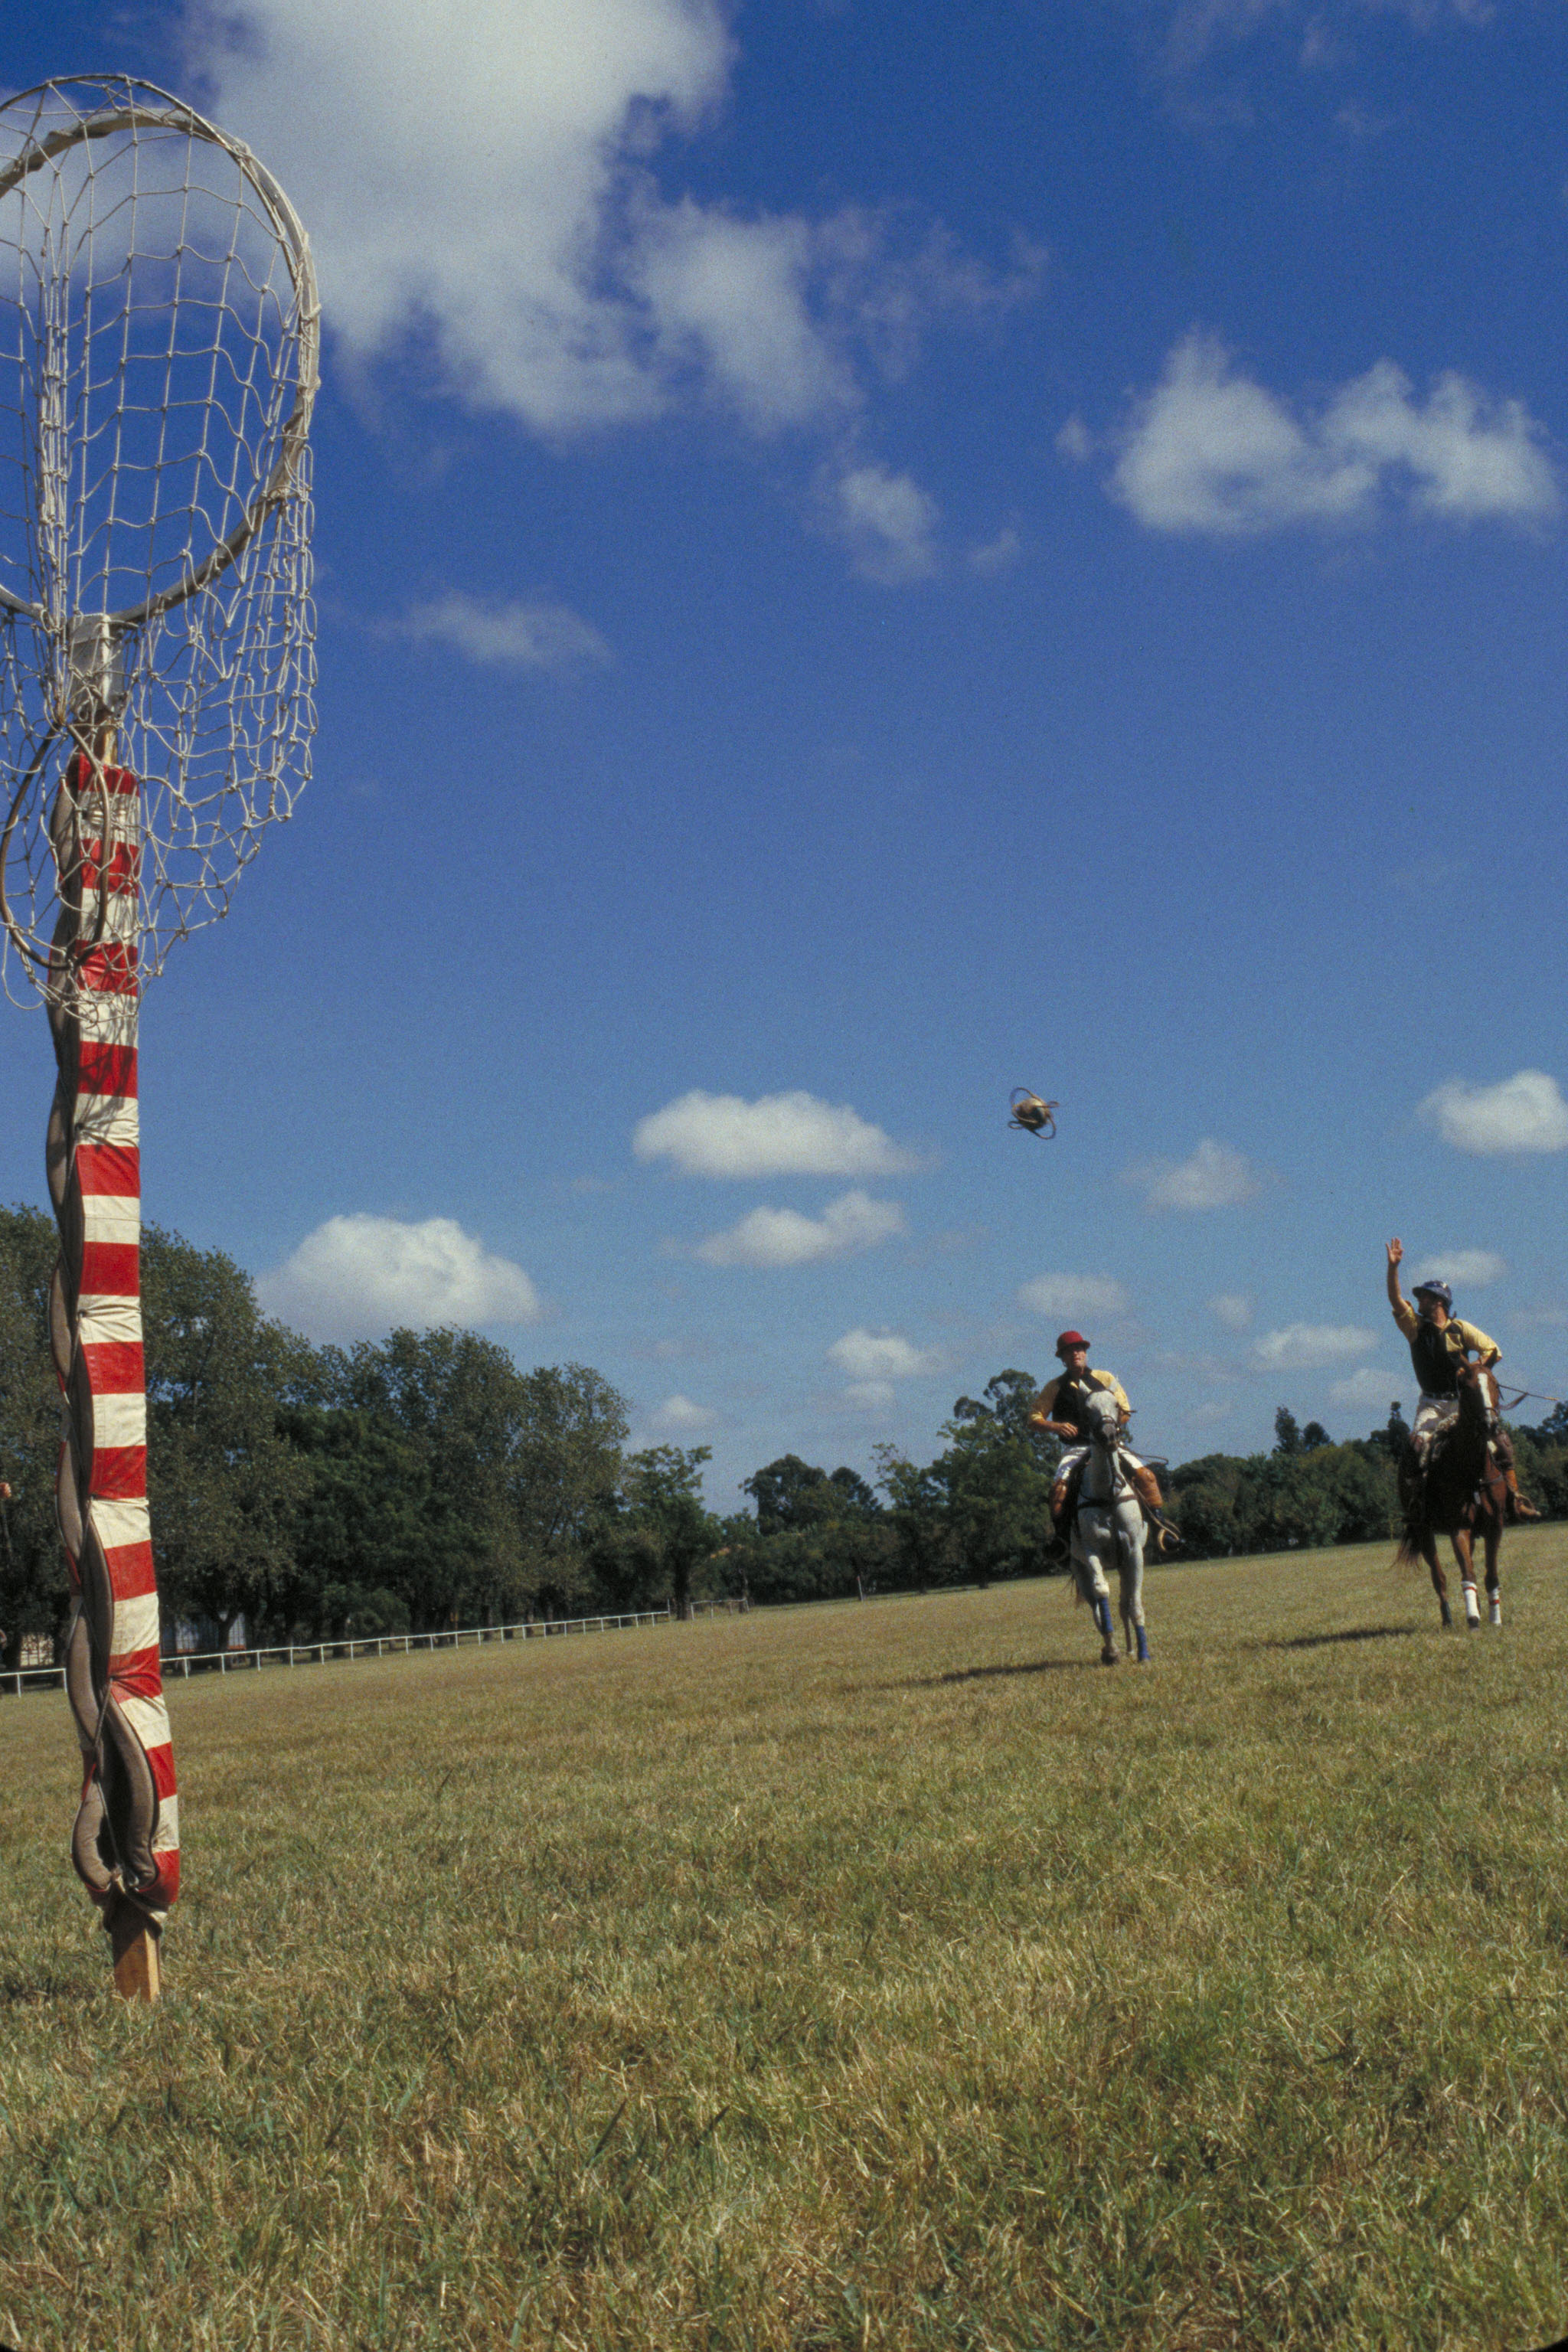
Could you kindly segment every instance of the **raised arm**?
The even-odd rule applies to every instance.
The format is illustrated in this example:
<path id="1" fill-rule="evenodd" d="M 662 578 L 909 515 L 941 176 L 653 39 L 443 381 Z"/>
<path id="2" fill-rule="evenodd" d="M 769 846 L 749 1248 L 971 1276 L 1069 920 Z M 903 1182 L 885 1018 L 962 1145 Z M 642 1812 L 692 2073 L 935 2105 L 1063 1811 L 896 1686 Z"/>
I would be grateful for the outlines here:
<path id="1" fill-rule="evenodd" d="M 1396 1236 L 1387 1244 L 1386 1289 L 1390 1305 L 1396 1317 L 1408 1306 L 1402 1295 L 1397 1271 L 1404 1255 L 1402 1242 Z"/>

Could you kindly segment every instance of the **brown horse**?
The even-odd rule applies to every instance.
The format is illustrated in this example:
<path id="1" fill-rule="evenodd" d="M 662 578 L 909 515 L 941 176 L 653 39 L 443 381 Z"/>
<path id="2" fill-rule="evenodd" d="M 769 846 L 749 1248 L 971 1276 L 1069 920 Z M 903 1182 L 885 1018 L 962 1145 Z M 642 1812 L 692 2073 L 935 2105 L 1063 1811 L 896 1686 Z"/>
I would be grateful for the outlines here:
<path id="1" fill-rule="evenodd" d="M 1437 1556 L 1436 1536 L 1447 1534 L 1461 1574 L 1467 1625 L 1479 1626 L 1473 1542 L 1478 1533 L 1483 1538 L 1490 1622 L 1501 1625 L 1498 1559 L 1507 1510 L 1507 1484 L 1488 1445 L 1498 1396 L 1494 1380 L 1479 1363 L 1466 1362 L 1458 1367 L 1459 1410 L 1432 1453 L 1425 1478 L 1414 1453 L 1407 1452 L 1399 1468 L 1399 1496 L 1406 1529 L 1396 1558 L 1403 1564 L 1425 1559 L 1439 1601 L 1443 1626 L 1453 1624 L 1445 1574 Z"/>

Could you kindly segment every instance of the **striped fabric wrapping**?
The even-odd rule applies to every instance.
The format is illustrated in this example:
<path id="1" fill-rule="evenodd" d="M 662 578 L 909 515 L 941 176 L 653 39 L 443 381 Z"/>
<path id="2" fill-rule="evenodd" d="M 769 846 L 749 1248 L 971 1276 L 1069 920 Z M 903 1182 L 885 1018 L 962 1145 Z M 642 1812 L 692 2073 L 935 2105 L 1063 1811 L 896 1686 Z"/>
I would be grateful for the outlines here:
<path id="1" fill-rule="evenodd" d="M 62 1440 L 57 1484 L 58 1517 L 77 1603 L 67 1649 L 67 1682 L 84 1760 L 84 1788 L 72 1839 L 73 1863 L 109 1921 L 125 1899 L 159 1924 L 178 1895 L 178 1804 L 169 1720 L 162 1687 L 160 1621 L 146 1487 L 146 1399 L 140 1293 L 140 1195 L 137 1061 L 141 813 L 139 782 L 132 772 L 78 755 L 69 762 L 50 824 L 61 913 L 52 943 L 49 1006 L 58 1074 L 49 1125 L 48 1175 L 61 1244 L 51 1295 L 51 1339 L 62 1395 Z"/>

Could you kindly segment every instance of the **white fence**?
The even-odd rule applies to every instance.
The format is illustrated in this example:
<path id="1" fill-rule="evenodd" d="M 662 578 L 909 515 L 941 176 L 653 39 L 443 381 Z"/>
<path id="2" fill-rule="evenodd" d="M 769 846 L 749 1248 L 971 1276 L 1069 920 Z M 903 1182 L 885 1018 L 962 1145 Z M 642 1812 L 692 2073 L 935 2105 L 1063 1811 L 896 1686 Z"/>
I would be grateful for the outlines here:
<path id="1" fill-rule="evenodd" d="M 521 1623 L 413 1634 L 386 1635 L 167 1656 L 161 1661 L 165 1681 L 177 1674 L 187 1678 L 193 1668 L 206 1672 L 260 1670 L 264 1664 L 296 1664 L 455 1648 L 498 1640 L 528 1640 L 649 1626 L 671 1621 L 668 1608 L 654 1612 L 595 1616 L 567 1621 L 526 1621 Z M 64 1667 L 29 1667 L 0 1673 L 0 1688 L 19 1695 L 26 1688 L 65 1687 Z"/>

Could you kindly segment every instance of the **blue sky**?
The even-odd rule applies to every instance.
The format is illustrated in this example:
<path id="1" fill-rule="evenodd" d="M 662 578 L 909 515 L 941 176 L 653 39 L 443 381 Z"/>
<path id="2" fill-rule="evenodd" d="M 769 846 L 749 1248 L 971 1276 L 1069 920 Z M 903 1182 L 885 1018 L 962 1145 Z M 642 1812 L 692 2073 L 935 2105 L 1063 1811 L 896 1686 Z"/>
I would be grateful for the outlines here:
<path id="1" fill-rule="evenodd" d="M 1359 1434 L 1413 1387 L 1382 1297 L 1384 1240 L 1454 1268 L 1458 1298 L 1528 1385 L 1568 1394 L 1562 944 L 1568 449 L 1568 12 L 1555 0 L 1003 6 L 431 0 L 248 0 L 230 16 L 83 5 L 6 26 L 3 74 L 15 89 L 64 68 L 124 68 L 185 93 L 258 151 L 289 190 L 317 247 L 328 333 L 315 443 L 321 681 L 314 782 L 244 880 L 227 924 L 183 947 L 148 999 L 142 1041 L 145 1213 L 250 1267 L 274 1309 L 322 1337 L 379 1336 L 394 1319 L 472 1321 L 531 1360 L 592 1362 L 633 1400 L 636 1437 L 712 1445 L 711 1501 L 780 1452 L 868 1469 L 879 1441 L 929 1457 L 952 1402 L 1006 1364 L 1047 1373 L 1056 1330 L 1076 1322 L 1132 1392 L 1141 1445 L 1173 1457 L 1268 1444 L 1277 1403 Z M 3 1194 L 38 1202 L 51 1056 L 39 1017 L 0 1023 Z M 1015 1084 L 1060 1100 L 1054 1143 L 1006 1129 Z"/>

